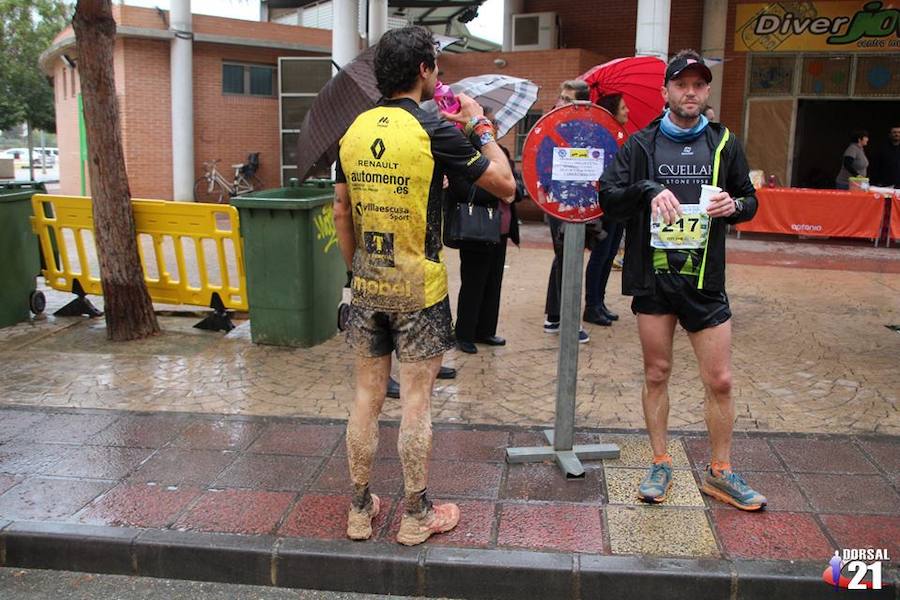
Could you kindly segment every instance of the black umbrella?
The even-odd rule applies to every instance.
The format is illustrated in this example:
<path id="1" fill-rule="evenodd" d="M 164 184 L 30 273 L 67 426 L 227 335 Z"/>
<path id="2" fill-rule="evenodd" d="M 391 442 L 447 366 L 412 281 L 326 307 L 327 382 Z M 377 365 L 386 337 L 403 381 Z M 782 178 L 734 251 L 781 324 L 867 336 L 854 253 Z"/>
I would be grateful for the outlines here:
<path id="1" fill-rule="evenodd" d="M 297 158 L 298 176 L 301 181 L 307 178 L 311 173 L 329 168 L 338 158 L 338 142 L 358 115 L 376 105 L 381 98 L 374 71 L 375 45 L 364 51 L 348 64 L 322 88 L 303 120 L 298 138 L 298 153 Z M 459 39 L 447 36 L 433 35 L 439 52 Z"/>
<path id="2" fill-rule="evenodd" d="M 367 49 L 348 64 L 322 88 L 303 120 L 298 138 L 298 152 L 297 156 L 298 176 L 301 181 L 307 178 L 310 173 L 328 168 L 338 157 L 338 142 L 358 115 L 374 106 L 381 98 L 374 72 L 375 46 Z"/>

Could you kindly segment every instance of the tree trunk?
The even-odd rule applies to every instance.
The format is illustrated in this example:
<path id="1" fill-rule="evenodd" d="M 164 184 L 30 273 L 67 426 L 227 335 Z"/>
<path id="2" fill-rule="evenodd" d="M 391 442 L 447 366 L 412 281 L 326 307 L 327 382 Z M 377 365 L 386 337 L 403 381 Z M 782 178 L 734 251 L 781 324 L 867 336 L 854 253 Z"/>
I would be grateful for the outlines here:
<path id="1" fill-rule="evenodd" d="M 120 132 L 120 124 L 113 69 L 113 55 L 116 27 L 112 14 L 110 0 L 78 0 L 73 21 L 78 53 L 77 63 L 80 74 L 88 148 L 88 155 L 94 226 L 104 298 L 107 338 L 113 340 L 128 340 L 144 338 L 159 333 L 159 327 L 145 283 L 137 245 L 135 228 Z"/>

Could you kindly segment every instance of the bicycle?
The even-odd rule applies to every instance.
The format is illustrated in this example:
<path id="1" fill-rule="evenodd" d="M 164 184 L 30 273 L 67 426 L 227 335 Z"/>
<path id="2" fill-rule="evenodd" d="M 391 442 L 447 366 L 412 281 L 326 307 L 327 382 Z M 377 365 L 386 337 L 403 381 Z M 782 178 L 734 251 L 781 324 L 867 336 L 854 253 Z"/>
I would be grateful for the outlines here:
<path id="1" fill-rule="evenodd" d="M 251 192 L 264 186 L 256 174 L 259 166 L 259 153 L 251 153 L 246 163 L 232 165 L 234 172 L 234 177 L 231 183 L 218 171 L 217 166 L 221 159 L 203 162 L 204 174 L 197 178 L 194 185 L 194 200 L 198 202 L 215 203 L 226 203 L 233 197 Z"/>

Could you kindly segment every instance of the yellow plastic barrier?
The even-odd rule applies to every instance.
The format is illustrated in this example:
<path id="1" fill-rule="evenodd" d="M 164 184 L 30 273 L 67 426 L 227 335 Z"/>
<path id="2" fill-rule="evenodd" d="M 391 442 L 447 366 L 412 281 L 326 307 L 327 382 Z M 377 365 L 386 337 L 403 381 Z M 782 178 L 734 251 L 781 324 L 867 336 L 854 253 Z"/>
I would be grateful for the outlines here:
<path id="1" fill-rule="evenodd" d="M 238 210 L 228 205 L 133 199 L 133 205 L 138 245 L 146 283 L 152 300 L 159 303 L 210 306 L 217 293 L 226 309 L 248 310 L 242 242 L 240 236 Z M 86 197 L 37 194 L 32 197 L 33 212 L 32 223 L 34 232 L 38 235 L 46 266 L 43 272 L 48 285 L 60 291 L 72 291 L 76 279 L 85 293 L 98 295 L 102 293 L 93 235 L 92 199 Z"/>

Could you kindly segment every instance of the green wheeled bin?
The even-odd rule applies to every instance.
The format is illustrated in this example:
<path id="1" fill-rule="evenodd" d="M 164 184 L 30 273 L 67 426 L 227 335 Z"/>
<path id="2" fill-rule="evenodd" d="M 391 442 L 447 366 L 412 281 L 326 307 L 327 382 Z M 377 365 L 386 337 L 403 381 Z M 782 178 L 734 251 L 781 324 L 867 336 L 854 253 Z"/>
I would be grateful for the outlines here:
<path id="1" fill-rule="evenodd" d="M 8 182 L 0 184 L 0 327 L 4 327 L 28 320 L 31 312 L 38 314 L 45 309 L 45 299 L 43 293 L 36 290 L 36 276 L 40 271 L 40 263 L 38 243 L 30 222 L 32 214 L 31 198 L 36 193 L 45 191 L 44 184 L 36 182 Z"/>
<path id="2" fill-rule="evenodd" d="M 284 188 L 261 191 L 232 199 L 231 203 L 239 209 L 241 234 L 243 241 L 252 341 L 259 344 L 299 347 L 310 347 L 330 339 L 337 331 L 337 310 L 346 276 L 346 270 L 338 244 L 333 221 L 332 205 L 334 194 L 334 183 L 322 181 Z"/>

